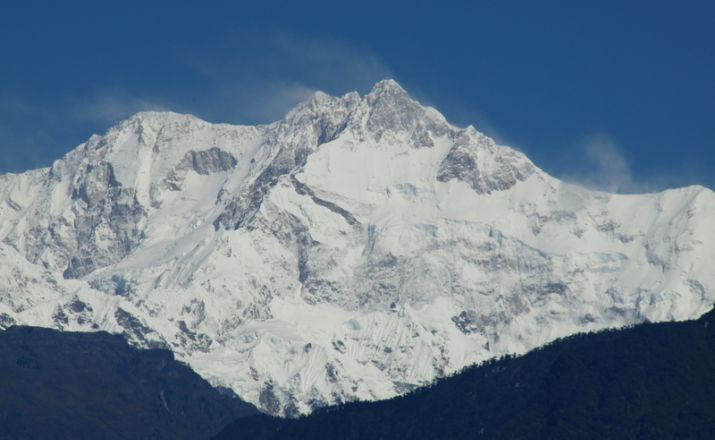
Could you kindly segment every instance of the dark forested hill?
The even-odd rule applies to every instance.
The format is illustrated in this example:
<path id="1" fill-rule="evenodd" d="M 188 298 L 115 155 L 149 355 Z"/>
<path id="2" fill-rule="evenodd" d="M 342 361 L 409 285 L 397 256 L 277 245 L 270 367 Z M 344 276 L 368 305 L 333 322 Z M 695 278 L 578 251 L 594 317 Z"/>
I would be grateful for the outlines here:
<path id="1" fill-rule="evenodd" d="M 245 418 L 234 422 L 218 435 L 216 439 L 480 439 L 715 439 L 715 310 L 695 321 L 672 323 L 646 324 L 623 330 L 580 335 L 561 340 L 521 357 L 503 359 L 475 367 L 406 396 L 383 402 L 350 404 L 325 410 L 312 416 L 296 420 L 281 420 L 262 415 Z"/>
<path id="2" fill-rule="evenodd" d="M 218 392 L 189 368 L 175 360 L 170 352 L 162 350 L 140 350 L 130 347 L 122 337 L 105 333 L 71 333 L 31 327 L 12 327 L 0 333 L 0 439 L 193 439 L 209 437 L 232 419 L 257 412 L 252 406 Z"/>

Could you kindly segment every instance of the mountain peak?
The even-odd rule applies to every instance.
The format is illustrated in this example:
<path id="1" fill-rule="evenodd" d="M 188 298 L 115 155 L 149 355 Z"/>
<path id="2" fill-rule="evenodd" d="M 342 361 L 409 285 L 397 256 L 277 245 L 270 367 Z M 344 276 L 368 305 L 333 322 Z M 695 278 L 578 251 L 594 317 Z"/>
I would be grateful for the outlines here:
<path id="1" fill-rule="evenodd" d="M 384 100 L 395 101 L 412 101 L 408 93 L 393 79 L 384 79 L 375 84 L 367 96 L 368 101 L 371 105 L 376 102 Z"/>
<path id="2" fill-rule="evenodd" d="M 382 93 L 386 92 L 399 93 L 407 94 L 403 87 L 396 81 L 390 78 L 378 81 L 373 87 L 370 93 Z"/>

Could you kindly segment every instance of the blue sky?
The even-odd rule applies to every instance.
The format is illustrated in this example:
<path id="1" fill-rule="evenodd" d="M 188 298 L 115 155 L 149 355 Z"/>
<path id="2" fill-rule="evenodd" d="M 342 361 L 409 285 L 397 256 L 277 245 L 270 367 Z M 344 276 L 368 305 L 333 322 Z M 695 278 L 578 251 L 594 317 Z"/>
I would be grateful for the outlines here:
<path id="1" fill-rule="evenodd" d="M 392 76 L 420 101 L 435 106 L 453 123 L 475 127 L 527 153 L 535 163 L 553 174 L 602 188 L 626 192 L 651 190 L 696 183 L 715 188 L 715 3 L 688 1 L 628 1 L 371 2 L 251 2 L 7 1 L 0 8 L 0 173 L 47 165 L 77 144 L 139 110 L 164 109 L 192 113 L 214 122 L 253 123 L 273 121 L 316 88 L 337 95 L 354 89 L 365 93 L 377 80 Z"/>

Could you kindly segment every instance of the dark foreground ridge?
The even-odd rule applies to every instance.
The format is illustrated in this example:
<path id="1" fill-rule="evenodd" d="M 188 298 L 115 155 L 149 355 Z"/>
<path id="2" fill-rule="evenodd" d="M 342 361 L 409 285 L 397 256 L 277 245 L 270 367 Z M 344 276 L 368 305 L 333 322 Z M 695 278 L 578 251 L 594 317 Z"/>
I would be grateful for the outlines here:
<path id="1" fill-rule="evenodd" d="M 715 439 L 715 309 L 696 321 L 673 323 L 644 324 L 629 329 L 572 336 L 517 358 L 506 358 L 470 368 L 457 375 L 405 396 L 382 402 L 349 404 L 324 410 L 311 416 L 295 420 L 286 420 L 259 415 L 237 420 L 221 432 L 215 439 L 580 439 Z"/>
<path id="2" fill-rule="evenodd" d="M 175 360 L 171 352 L 163 350 L 140 350 L 129 346 L 122 337 L 105 333 L 72 333 L 32 327 L 12 327 L 0 333 L 0 439 L 193 439 L 208 438 L 234 418 L 257 413 L 253 406 L 219 392 L 189 368 Z"/>

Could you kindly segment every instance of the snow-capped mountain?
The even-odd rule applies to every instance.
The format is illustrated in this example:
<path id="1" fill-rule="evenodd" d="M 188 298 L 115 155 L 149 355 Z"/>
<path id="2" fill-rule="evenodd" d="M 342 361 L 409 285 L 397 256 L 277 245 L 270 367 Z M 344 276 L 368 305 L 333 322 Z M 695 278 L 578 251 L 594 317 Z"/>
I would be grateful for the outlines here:
<path id="1" fill-rule="evenodd" d="M 244 399 L 273 414 L 294 415 L 325 404 L 349 400 L 388 398 L 485 359 L 508 353 L 521 353 L 572 333 L 641 322 L 695 318 L 710 309 L 715 298 L 715 193 L 695 186 L 654 194 L 618 195 L 586 190 L 548 176 L 519 151 L 498 144 L 472 127 L 456 128 L 434 109 L 418 104 L 395 81 L 385 80 L 364 97 L 354 92 L 338 98 L 318 93 L 275 123 L 256 127 L 211 124 L 186 114 L 143 112 L 79 146 L 48 168 L 0 177 L 0 327 L 16 323 L 86 331 L 100 329 L 122 333 L 137 346 L 167 346 L 213 384 L 231 388 Z"/>

